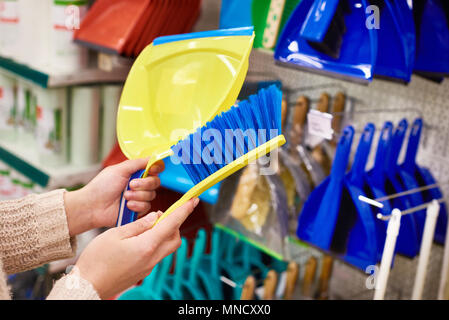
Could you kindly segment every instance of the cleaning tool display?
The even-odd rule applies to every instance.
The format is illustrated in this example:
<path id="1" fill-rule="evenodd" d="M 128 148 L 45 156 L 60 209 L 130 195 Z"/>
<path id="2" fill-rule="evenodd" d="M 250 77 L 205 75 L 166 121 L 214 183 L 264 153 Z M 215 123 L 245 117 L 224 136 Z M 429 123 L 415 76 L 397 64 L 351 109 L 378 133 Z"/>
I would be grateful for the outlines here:
<path id="1" fill-rule="evenodd" d="M 201 0 L 176 1 L 154 0 L 97 0 L 89 10 L 79 29 L 75 32 L 74 37 L 77 42 L 92 48 L 108 53 L 130 56 L 138 56 L 140 52 L 158 36 L 189 32 L 199 15 Z"/>
<path id="2" fill-rule="evenodd" d="M 99 87 L 74 87 L 71 92 L 71 96 L 70 125 L 70 161 L 72 165 L 84 166 L 94 164 L 98 162 L 99 139 L 100 93 Z"/>
<path id="3" fill-rule="evenodd" d="M 322 1 L 318 0 L 302 0 L 293 12 L 282 33 L 277 44 L 274 57 L 278 62 L 314 72 L 363 83 L 371 81 L 373 76 L 373 69 L 375 65 L 377 53 L 377 36 L 376 31 L 365 27 L 367 1 L 345 0 Z"/>
<path id="4" fill-rule="evenodd" d="M 87 12 L 88 6 L 88 0 L 67 1 L 53 0 L 51 6 L 50 47 L 49 51 L 51 68 L 57 72 L 61 72 L 70 73 L 87 67 L 88 55 L 87 49 L 73 43 L 73 39 L 74 31 L 79 29 L 81 23 Z"/>
<path id="5" fill-rule="evenodd" d="M 227 110 L 234 104 L 244 80 L 248 66 L 248 60 L 254 37 L 252 28 L 243 28 L 203 32 L 184 35 L 162 37 L 157 39 L 140 54 L 133 66 L 126 81 L 121 98 L 117 118 L 117 137 L 121 149 L 128 158 L 133 159 L 151 156 L 146 170 L 141 172 L 139 176 L 145 176 L 152 164 L 173 154 L 171 147 L 221 112 Z M 127 218 L 131 215 L 123 204 Z"/>
<path id="6" fill-rule="evenodd" d="M 57 165 L 66 164 L 68 157 L 68 127 L 67 129 L 68 106 L 67 89 L 63 88 L 59 89 L 44 89 L 36 86 L 33 90 L 37 98 L 37 117 L 36 136 L 39 156 L 41 163 L 48 165 Z"/>

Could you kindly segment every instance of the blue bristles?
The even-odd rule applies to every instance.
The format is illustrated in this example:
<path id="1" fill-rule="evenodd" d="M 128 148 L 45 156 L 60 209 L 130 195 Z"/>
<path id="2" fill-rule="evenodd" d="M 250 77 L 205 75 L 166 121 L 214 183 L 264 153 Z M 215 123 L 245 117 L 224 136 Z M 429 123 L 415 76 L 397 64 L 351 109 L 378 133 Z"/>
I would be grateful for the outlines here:
<path id="1" fill-rule="evenodd" d="M 174 159 L 181 163 L 194 183 L 198 183 L 228 164 L 261 145 L 281 134 L 281 115 L 282 93 L 276 86 L 272 85 L 266 89 L 262 89 L 255 95 L 250 96 L 248 100 L 241 101 L 238 106 L 234 106 L 229 110 L 220 114 L 207 124 L 172 147 Z"/>

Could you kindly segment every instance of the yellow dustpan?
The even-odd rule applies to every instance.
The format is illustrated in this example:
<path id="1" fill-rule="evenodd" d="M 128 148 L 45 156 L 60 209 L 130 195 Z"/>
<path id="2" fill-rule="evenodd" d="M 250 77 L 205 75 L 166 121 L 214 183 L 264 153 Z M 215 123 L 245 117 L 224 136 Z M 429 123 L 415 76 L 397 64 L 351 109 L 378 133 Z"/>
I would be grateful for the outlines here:
<path id="1" fill-rule="evenodd" d="M 253 27 L 193 33 L 156 38 L 153 43 L 144 49 L 135 62 L 127 78 L 120 101 L 117 119 L 117 137 L 121 150 L 128 159 L 151 157 L 145 170 L 137 173 L 130 178 L 146 177 L 149 169 L 154 163 L 171 155 L 171 147 L 198 128 L 204 125 L 218 114 L 229 109 L 236 101 L 248 69 L 248 61 L 254 38 Z M 135 220 L 135 213 L 127 212 L 126 201 L 122 198 L 117 225 L 125 224 Z"/>

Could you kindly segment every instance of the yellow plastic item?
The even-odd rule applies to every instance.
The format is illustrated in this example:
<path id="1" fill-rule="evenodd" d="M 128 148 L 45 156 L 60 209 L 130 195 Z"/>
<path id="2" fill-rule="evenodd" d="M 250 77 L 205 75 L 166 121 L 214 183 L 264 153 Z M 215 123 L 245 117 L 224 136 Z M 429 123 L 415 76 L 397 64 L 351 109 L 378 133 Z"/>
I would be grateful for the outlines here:
<path id="1" fill-rule="evenodd" d="M 235 103 L 247 72 L 249 56 L 253 44 L 254 33 L 250 36 L 225 36 L 187 39 L 158 45 L 151 44 L 140 54 L 128 75 L 120 101 L 117 119 L 117 137 L 121 149 L 127 158 L 132 159 L 150 157 L 148 164 L 143 177 L 147 175 L 148 170 L 155 162 L 171 155 L 171 147 L 198 128 L 203 126 L 219 113 L 226 111 Z"/>
<path id="2" fill-rule="evenodd" d="M 214 173 L 193 187 L 187 192 L 176 202 L 166 210 L 156 222 L 155 224 L 159 223 L 162 220 L 168 215 L 185 203 L 191 199 L 199 195 L 203 192 L 222 180 L 244 167 L 249 163 L 277 148 L 283 145 L 286 141 L 284 135 L 280 135 L 245 154 L 227 165 Z"/>

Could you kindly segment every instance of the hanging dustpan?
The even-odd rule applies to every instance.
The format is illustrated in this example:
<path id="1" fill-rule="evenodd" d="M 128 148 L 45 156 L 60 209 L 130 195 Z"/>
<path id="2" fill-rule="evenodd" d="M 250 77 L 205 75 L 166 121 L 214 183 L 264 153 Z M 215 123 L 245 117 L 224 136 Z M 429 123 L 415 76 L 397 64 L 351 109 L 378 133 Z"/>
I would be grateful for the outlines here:
<path id="1" fill-rule="evenodd" d="M 436 77 L 449 76 L 449 18 L 446 0 L 427 0 L 423 1 L 414 1 L 414 9 L 417 39 L 416 59 L 414 71 L 421 75 L 438 76 Z"/>
<path id="2" fill-rule="evenodd" d="M 391 194 L 397 194 L 402 188 L 396 178 L 387 175 L 387 170 L 389 156 L 392 145 L 392 134 L 393 124 L 390 122 L 385 122 L 381 135 L 379 139 L 374 167 L 368 173 L 367 178 L 371 189 L 377 198 L 381 198 Z M 413 215 L 405 215 L 401 220 L 400 232 L 398 236 L 397 247 L 397 252 L 410 257 L 415 257 L 419 250 L 418 236 L 416 228 L 416 224 Z M 389 216 L 394 208 L 404 210 L 411 207 L 410 201 L 405 197 L 398 197 L 381 203 L 385 204 L 382 213 Z M 387 223 L 377 219 L 376 225 L 378 229 L 378 239 L 385 239 Z"/>
<path id="3" fill-rule="evenodd" d="M 241 28 L 193 33 L 158 38 L 139 55 L 130 71 L 122 93 L 117 116 L 117 137 L 121 149 L 127 158 L 132 159 L 150 157 L 147 168 L 157 161 L 168 157 L 173 154 L 171 147 L 197 129 L 203 126 L 219 113 L 227 110 L 234 104 L 244 80 L 248 67 L 248 61 L 254 37 L 253 28 Z M 125 213 L 125 219 L 134 219 L 135 214 L 129 211 L 125 202 L 120 211 Z M 145 171 L 139 171 L 134 177 L 141 177 Z M 121 213 L 118 218 L 123 222 Z"/>
<path id="4" fill-rule="evenodd" d="M 357 82 L 366 83 L 372 80 L 374 66 L 376 61 L 377 49 L 377 36 L 376 31 L 365 27 L 367 2 L 363 0 L 335 0 L 329 1 L 315 0 L 302 0 L 290 17 L 279 39 L 275 52 L 275 60 L 281 63 L 317 73 L 324 74 Z"/>
<path id="5" fill-rule="evenodd" d="M 404 162 L 400 165 L 401 169 L 409 173 L 416 181 L 419 187 L 424 187 L 430 185 L 437 184 L 436 180 L 428 169 L 418 166 L 416 162 L 416 158 L 422 131 L 423 121 L 419 118 L 414 121 L 411 131 L 408 143 L 407 150 Z M 444 244 L 445 240 L 447 221 L 447 211 L 446 204 L 442 203 L 440 207 L 440 212 L 438 216 L 437 224 L 434 237 L 435 241 L 441 244 Z M 436 187 L 431 189 L 422 191 L 423 201 L 427 203 L 435 199 L 439 199 L 444 198 L 440 188 Z"/>
<path id="6" fill-rule="evenodd" d="M 92 48 L 110 53 L 122 53 L 131 36 L 135 26 L 142 27 L 144 26 L 139 22 L 144 15 L 149 6 L 150 0 L 133 0 L 129 1 L 117 0 L 99 0 L 94 3 L 81 23 L 80 29 L 75 30 L 74 37 L 76 41 Z"/>
<path id="7" fill-rule="evenodd" d="M 354 132 L 353 127 L 346 127 L 339 141 L 335 157 L 330 176 L 323 181 L 319 186 L 314 189 L 304 205 L 298 219 L 297 237 L 301 239 L 325 250 L 330 250 L 339 212 L 340 204 L 344 187 L 344 178 L 349 159 Z"/>
<path id="8" fill-rule="evenodd" d="M 412 8 L 404 1 L 382 0 L 384 1 L 370 1 L 376 3 L 380 8 L 379 29 L 377 29 L 378 47 L 376 63 L 374 70 L 374 74 L 376 77 L 396 80 L 406 82 L 410 82 L 414 64 L 415 52 L 415 35 Z"/>
<path id="9" fill-rule="evenodd" d="M 410 175 L 407 171 L 401 170 L 398 162 L 398 158 L 400 153 L 408 126 L 407 120 L 403 118 L 400 122 L 394 134 L 390 151 L 389 165 L 387 167 L 388 176 L 394 176 L 401 186 L 403 191 L 412 190 L 419 187 L 413 176 Z M 418 241 L 419 245 L 422 238 L 426 216 L 426 210 L 420 210 L 413 214 L 417 229 Z M 403 197 L 408 200 L 411 206 L 416 207 L 423 204 L 423 199 L 420 193 L 417 192 Z"/>
<path id="10" fill-rule="evenodd" d="M 375 126 L 370 123 L 366 125 L 361 136 L 354 160 L 350 171 L 346 176 L 345 180 L 346 188 L 349 192 L 350 198 L 347 204 L 342 202 L 340 210 L 343 224 L 350 225 L 351 218 L 355 220 L 347 238 L 346 251 L 344 260 L 361 269 L 365 270 L 367 266 L 376 264 L 378 260 L 378 247 L 375 220 L 375 214 L 369 204 L 359 200 L 359 196 L 366 196 L 364 191 L 365 185 L 365 169 L 369 155 L 375 130 Z"/>

